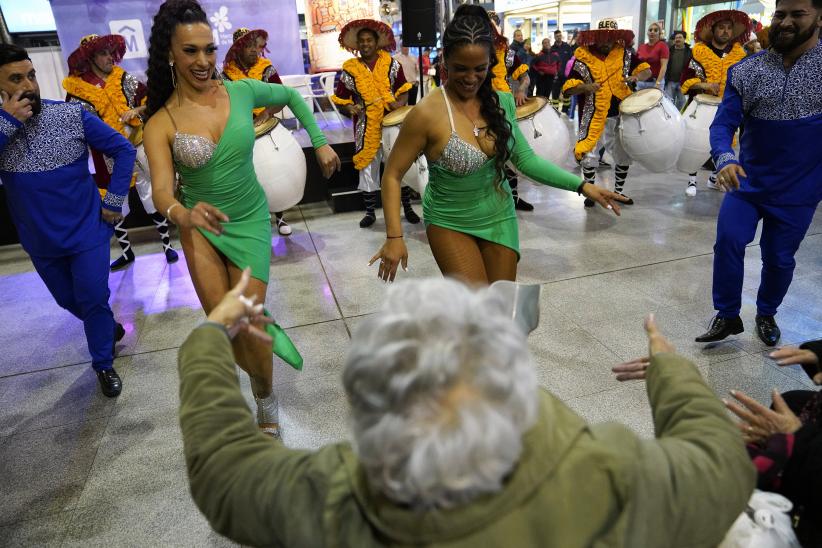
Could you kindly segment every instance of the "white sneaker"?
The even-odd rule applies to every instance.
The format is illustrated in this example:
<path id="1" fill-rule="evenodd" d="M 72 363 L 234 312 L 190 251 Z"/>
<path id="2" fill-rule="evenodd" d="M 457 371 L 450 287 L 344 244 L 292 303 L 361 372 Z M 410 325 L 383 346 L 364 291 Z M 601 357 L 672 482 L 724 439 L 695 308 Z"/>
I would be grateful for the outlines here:
<path id="1" fill-rule="evenodd" d="M 689 184 L 686 190 L 686 195 L 690 197 L 692 197 L 696 196 L 697 192 L 697 188 L 696 184 Z"/>
<path id="2" fill-rule="evenodd" d="M 287 236 L 292 234 L 292 229 L 288 223 L 282 218 L 277 218 L 277 227 L 279 235 Z"/>

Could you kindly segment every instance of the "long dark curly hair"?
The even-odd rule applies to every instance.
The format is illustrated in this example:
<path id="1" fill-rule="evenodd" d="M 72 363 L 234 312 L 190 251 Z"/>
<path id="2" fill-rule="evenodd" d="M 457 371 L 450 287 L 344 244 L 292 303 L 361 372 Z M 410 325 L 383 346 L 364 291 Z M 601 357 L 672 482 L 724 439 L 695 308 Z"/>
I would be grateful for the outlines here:
<path id="1" fill-rule="evenodd" d="M 464 4 L 456 12 L 451 22 L 447 25 L 443 37 L 443 56 L 446 61 L 457 49 L 466 45 L 477 44 L 487 46 L 489 58 L 488 74 L 478 89 L 477 95 L 480 100 L 480 111 L 487 124 L 487 134 L 495 139 L 495 164 L 497 175 L 495 184 L 499 185 L 504 177 L 505 167 L 511 156 L 509 141 L 512 135 L 512 127 L 506 117 L 498 96 L 492 86 L 493 73 L 492 69 L 497 63 L 494 36 L 487 13 L 482 7 Z"/>
<path id="2" fill-rule="evenodd" d="M 173 92 L 174 88 L 169 60 L 169 54 L 172 36 L 178 24 L 204 23 L 208 25 L 208 18 L 205 12 L 196 0 L 168 0 L 162 4 L 154 18 L 149 44 L 149 57 L 147 73 L 147 98 L 146 119 L 148 119 L 162 107 Z"/>

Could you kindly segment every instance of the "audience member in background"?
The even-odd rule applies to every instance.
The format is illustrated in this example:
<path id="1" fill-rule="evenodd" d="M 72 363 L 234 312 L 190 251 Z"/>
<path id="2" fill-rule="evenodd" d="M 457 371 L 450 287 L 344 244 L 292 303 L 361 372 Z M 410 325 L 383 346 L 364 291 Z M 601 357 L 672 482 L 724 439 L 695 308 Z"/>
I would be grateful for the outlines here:
<path id="1" fill-rule="evenodd" d="M 690 63 L 691 57 L 691 50 L 690 46 L 687 42 L 687 35 L 685 31 L 677 30 L 672 34 L 672 44 L 669 49 L 669 57 L 665 74 L 665 93 L 674 103 L 677 108 L 681 110 L 685 105 L 687 98 L 682 92 L 680 83 L 683 70 Z"/>
<path id="2" fill-rule="evenodd" d="M 522 53 L 522 59 L 525 64 L 529 66 L 529 84 L 525 96 L 530 97 L 534 95 L 534 91 L 536 87 L 536 81 L 535 74 L 532 63 L 536 55 L 532 48 L 530 39 L 525 39 L 524 46 Z"/>
<path id="3" fill-rule="evenodd" d="M 420 78 L 419 61 L 417 57 L 410 54 L 408 47 L 402 46 L 401 51 L 393 56 L 399 62 L 408 83 L 412 86 L 408 93 L 408 105 L 416 105 L 419 89 Z"/>
<path id="4" fill-rule="evenodd" d="M 661 39 L 661 30 L 659 24 L 653 22 L 649 27 L 647 32 L 648 42 L 641 44 L 638 48 L 637 55 L 640 60 L 648 63 L 651 68 L 651 77 L 644 81 L 637 81 L 637 89 L 657 88 L 663 91 L 665 80 L 665 76 L 669 59 L 669 49 L 667 43 Z"/>
<path id="5" fill-rule="evenodd" d="M 753 55 L 757 53 L 763 49 L 758 39 L 754 38 L 743 45 L 743 49 L 745 50 L 747 56 Z"/>
<path id="6" fill-rule="evenodd" d="M 513 40 L 510 42 L 509 49 L 519 56 L 521 61 L 525 62 L 523 58 L 525 46 L 525 42 L 522 31 L 520 29 L 516 29 L 513 35 Z"/>
<path id="7" fill-rule="evenodd" d="M 562 88 L 568 76 L 566 73 L 559 72 L 554 80 L 552 91 L 552 97 L 555 108 L 571 116 L 573 115 L 570 110 L 571 98 L 562 96 Z M 574 46 L 563 41 L 563 34 L 561 30 L 554 31 L 554 42 L 550 49 L 559 57 L 560 67 L 564 68 L 573 56 Z M 574 42 L 576 39 L 576 34 L 574 34 Z"/>
<path id="8" fill-rule="evenodd" d="M 429 93 L 431 89 L 431 70 L 432 66 L 430 54 L 431 54 L 431 49 L 425 49 L 422 54 L 423 68 L 423 72 L 421 76 L 424 93 Z"/>
<path id="9" fill-rule="evenodd" d="M 814 390 L 795 390 L 780 395 L 775 389 L 772 395 L 773 405 L 771 410 L 741 392 L 732 391 L 731 394 L 742 406 L 734 402 L 726 402 L 727 407 L 741 419 L 740 428 L 748 445 L 748 451 L 758 471 L 758 489 L 781 493 L 793 503 L 793 521 L 797 535 L 803 546 L 822 546 L 822 473 L 822 392 Z M 803 344 L 799 348 L 787 347 L 773 352 L 769 355 L 780 366 L 800 364 L 816 385 L 822 384 L 822 339 Z"/>
<path id="10" fill-rule="evenodd" d="M 550 38 L 545 38 L 542 42 L 542 49 L 536 57 L 533 62 L 532 68 L 535 74 L 536 88 L 536 94 L 550 99 L 555 79 L 560 73 L 560 59 L 558 54 L 551 46 Z"/>
<path id="11" fill-rule="evenodd" d="M 651 320 L 647 324 L 650 346 L 647 384 L 658 438 L 647 441 L 620 424 L 589 425 L 550 393 L 539 388 L 523 329 L 504 313 L 507 304 L 488 290 L 475 292 L 453 279 L 413 280 L 390 288 L 382 308 L 355 332 L 342 376 L 351 412 L 353 443 L 338 443 L 313 451 L 289 449 L 257 432 L 237 379 L 229 336 L 259 319 L 260 307 L 242 295 L 248 273 L 202 324 L 194 330 L 179 351 L 180 420 L 192 497 L 216 531 L 242 544 L 289 546 L 479 546 L 715 546 L 744 508 L 755 484 L 755 473 L 738 432 L 721 403 L 702 380 L 695 366 L 676 354 Z"/>

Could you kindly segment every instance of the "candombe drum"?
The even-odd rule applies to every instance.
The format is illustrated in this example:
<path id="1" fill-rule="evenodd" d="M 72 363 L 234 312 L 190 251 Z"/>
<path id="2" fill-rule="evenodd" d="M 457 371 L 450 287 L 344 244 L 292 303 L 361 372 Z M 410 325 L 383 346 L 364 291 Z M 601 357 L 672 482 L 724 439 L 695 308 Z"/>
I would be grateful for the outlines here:
<path id="1" fill-rule="evenodd" d="M 301 147 L 288 129 L 283 126 L 278 118 L 271 118 L 255 128 L 255 142 L 253 150 L 253 161 L 257 178 L 264 190 L 270 212 L 274 213 L 284 211 L 298 204 L 304 195 L 307 171 L 305 156 Z"/>
<path id="2" fill-rule="evenodd" d="M 150 215 L 157 211 L 153 203 L 152 194 L 151 180 L 148 160 L 143 145 L 143 125 L 135 127 L 130 127 L 128 139 L 135 147 L 136 151 L 136 158 L 134 170 L 135 186 L 144 209 Z"/>
<path id="3" fill-rule="evenodd" d="M 686 173 L 696 173 L 710 157 L 710 127 L 721 102 L 721 98 L 707 94 L 698 94 L 685 110 L 683 115 L 685 132 L 684 144 L 676 166 L 679 171 Z"/>
<path id="4" fill-rule="evenodd" d="M 620 132 L 623 148 L 630 157 L 652 172 L 666 172 L 672 170 L 680 153 L 684 139 L 684 130 L 682 118 L 674 104 L 657 89 L 644 89 L 632 94 L 620 103 Z"/>
<path id="5" fill-rule="evenodd" d="M 413 107 L 405 105 L 389 113 L 383 118 L 382 145 L 384 160 L 386 163 L 399 134 L 402 123 Z M 412 165 L 402 178 L 401 185 L 411 187 L 421 195 L 423 195 L 428 182 L 428 166 L 425 158 L 422 154 Z"/>
<path id="6" fill-rule="evenodd" d="M 563 122 L 557 111 L 548 105 L 548 100 L 543 97 L 531 97 L 521 106 L 516 108 L 516 117 L 521 131 L 532 148 L 537 155 L 555 164 L 564 165 L 572 159 L 572 137 L 567 125 Z"/>

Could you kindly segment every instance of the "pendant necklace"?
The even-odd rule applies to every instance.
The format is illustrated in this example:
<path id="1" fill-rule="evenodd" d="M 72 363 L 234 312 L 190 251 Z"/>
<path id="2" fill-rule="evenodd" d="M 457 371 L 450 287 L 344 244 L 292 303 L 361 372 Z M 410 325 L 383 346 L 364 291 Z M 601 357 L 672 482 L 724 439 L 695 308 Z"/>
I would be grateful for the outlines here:
<path id="1" fill-rule="evenodd" d="M 479 128 L 471 117 L 467 115 L 467 114 L 457 101 L 454 101 L 460 111 L 471 123 L 473 127 L 472 134 L 477 138 L 479 138 L 481 129 L 485 128 Z"/>

